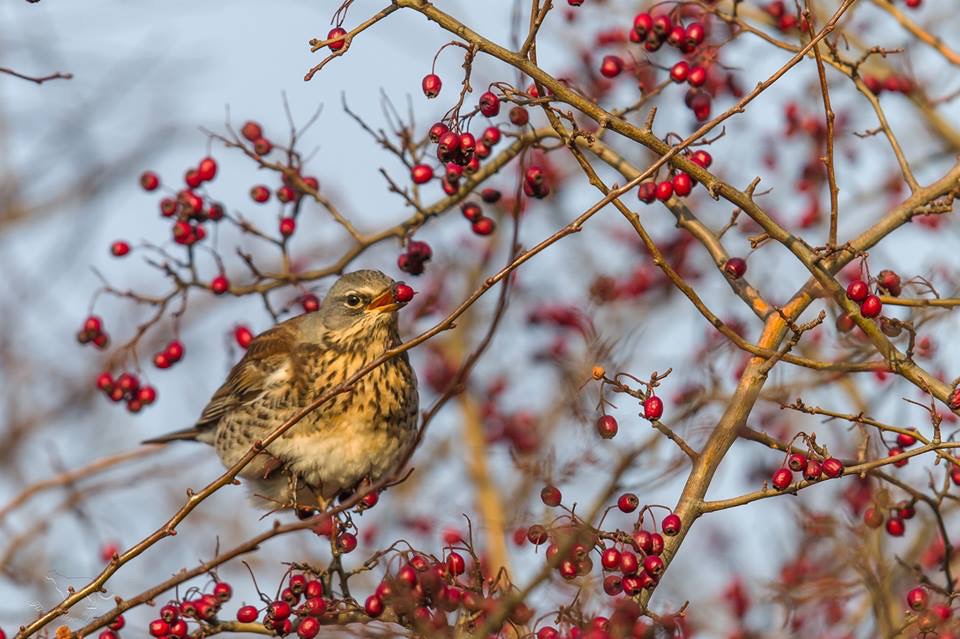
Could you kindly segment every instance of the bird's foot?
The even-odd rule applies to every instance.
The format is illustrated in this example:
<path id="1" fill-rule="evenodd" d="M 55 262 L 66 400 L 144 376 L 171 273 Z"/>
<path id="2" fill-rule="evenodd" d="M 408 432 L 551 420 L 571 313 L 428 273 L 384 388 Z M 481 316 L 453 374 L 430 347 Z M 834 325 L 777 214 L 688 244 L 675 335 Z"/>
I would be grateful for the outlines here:
<path id="1" fill-rule="evenodd" d="M 261 477 L 264 480 L 268 480 L 278 471 L 283 468 L 284 462 L 277 457 L 265 452 L 260 453 L 267 456 L 267 460 L 264 462 L 263 471 Z"/>

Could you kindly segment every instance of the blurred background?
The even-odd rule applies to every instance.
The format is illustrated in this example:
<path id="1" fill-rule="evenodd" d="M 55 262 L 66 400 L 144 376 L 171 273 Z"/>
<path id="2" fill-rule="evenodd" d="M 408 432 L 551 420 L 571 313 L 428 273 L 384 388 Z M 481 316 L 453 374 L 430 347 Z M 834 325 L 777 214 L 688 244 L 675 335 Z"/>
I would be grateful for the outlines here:
<path id="1" fill-rule="evenodd" d="M 454 103 L 462 75 L 462 49 L 445 48 L 435 64 L 445 88 L 435 101 L 424 98 L 419 84 L 448 35 L 413 12 L 399 11 L 359 36 L 349 51 L 306 83 L 302 76 L 321 59 L 307 44 L 328 32 L 336 3 L 234 1 L 227 6 L 179 2 L 41 2 L 0 5 L 0 66 L 38 77 L 58 70 L 74 77 L 38 85 L 0 73 L 0 571 L 0 628 L 11 631 L 95 576 L 115 549 L 123 550 L 157 528 L 182 504 L 186 489 L 203 487 L 223 471 L 211 449 L 184 444 L 137 453 L 107 471 L 14 501 L 28 487 L 103 458 L 138 450 L 140 440 L 190 425 L 241 353 L 232 336 L 239 323 L 258 333 L 274 324 L 261 299 L 192 292 L 180 318 L 168 311 L 142 338 L 138 360 L 77 345 L 76 332 L 90 312 L 103 318 L 115 347 L 129 341 L 158 308 L 101 289 L 158 297 L 170 289 L 147 244 L 174 249 L 155 194 L 139 188 L 139 174 L 150 169 L 172 184 L 207 154 L 219 160 L 219 176 L 207 191 L 231 212 L 273 230 L 279 204 L 256 205 L 247 194 L 254 184 L 280 184 L 238 151 L 209 138 L 254 119 L 279 141 L 320 113 L 297 144 L 322 193 L 364 233 L 390 228 L 413 213 L 379 171 L 406 185 L 409 171 L 344 111 L 344 104 L 374 130 L 390 130 L 393 111 L 422 133 Z M 621 432 L 610 442 L 596 437 L 597 386 L 587 382 L 594 363 L 644 378 L 673 369 L 661 390 L 673 426 L 696 447 L 704 442 L 745 362 L 663 279 L 618 213 L 611 208 L 520 270 L 502 323 L 471 379 L 467 396 L 480 409 L 487 440 L 480 451 L 464 443 L 464 402 L 454 399 L 436 418 L 412 463 L 415 473 L 357 520 L 361 537 L 356 562 L 399 538 L 439 555 L 446 530 L 466 534 L 468 514 L 481 548 L 489 531 L 477 517 L 475 456 L 483 455 L 505 508 L 510 559 L 517 584 L 537 569 L 543 558 L 512 533 L 545 517 L 538 490 L 548 481 L 564 490 L 564 503 L 590 505 L 617 453 L 651 434 L 635 400 L 612 397 Z M 653 599 L 661 611 L 692 601 L 691 620 L 701 636 L 726 636 L 735 623 L 724 593 L 740 581 L 753 601 L 747 625 L 759 633 L 789 635 L 779 582 L 809 531 L 802 524 L 820 510 L 835 518 L 835 538 L 855 533 L 860 513 L 844 499 L 857 479 L 805 490 L 801 498 L 772 499 L 702 518 Z M 823 180 L 806 168 L 821 151 L 806 125 L 823 119 L 815 65 L 808 59 L 727 124 L 710 148 L 716 174 L 742 189 L 760 175 L 760 205 L 813 245 L 824 245 L 829 202 Z M 959 100 L 960 74 L 933 49 L 920 45 L 880 8 L 863 1 L 844 24 L 852 60 L 862 44 L 906 51 L 869 60 L 865 67 L 880 77 L 898 73 L 922 88 L 920 99 L 884 94 L 883 107 L 922 185 L 943 175 L 960 150 Z M 422 292 L 401 323 L 406 338 L 432 326 L 508 258 L 512 222 L 504 209 L 492 238 L 474 236 L 455 210 L 430 222 L 415 235 L 435 252 L 424 276 L 410 277 L 396 267 L 401 243 L 390 239 L 362 253 L 349 268 L 379 268 Z M 834 383 L 805 370 L 779 366 L 749 424 L 787 439 L 798 431 L 813 432 L 836 453 L 852 454 L 861 440 L 845 425 L 781 411 L 779 402 L 796 399 L 929 431 L 929 417 L 901 398 L 925 399 L 894 376 L 867 373 Z M 241 487 L 226 487 L 208 500 L 168 538 L 109 580 L 109 592 L 73 609 L 65 622 L 76 627 L 111 607 L 114 594 L 128 596 L 292 516 L 255 511 Z M 863 96 L 834 73 L 841 241 L 855 236 L 907 195 L 884 135 L 866 135 L 878 122 Z M 545 25 L 538 46 L 538 63 L 554 76 L 591 77 L 606 49 L 596 34 L 629 25 L 640 3 L 587 1 L 574 15 L 562 1 Z M 945 217 L 905 227 L 870 252 L 869 268 L 928 278 L 946 298 L 957 293 L 957 225 Z M 762 326 L 733 294 L 712 261 L 662 206 L 650 205 L 640 214 L 672 262 L 717 314 L 755 341 Z M 519 224 L 519 243 L 531 247 L 600 199 L 569 157 L 549 154 L 556 194 L 528 206 Z M 785 302 L 806 279 L 804 269 L 779 245 L 750 246 L 758 229 L 741 218 L 724 240 L 728 253 L 748 258 L 750 282 L 772 303 Z M 470 312 L 459 329 L 412 352 L 427 407 L 448 375 L 452 356 L 477 344 L 494 316 L 495 290 Z M 665 439 L 645 453 L 622 484 L 645 502 L 674 506 L 687 468 L 680 452 Z M 196 258 L 202 281 L 218 274 L 217 254 L 233 283 L 252 281 L 238 249 L 270 270 L 279 264 L 275 247 L 223 224 Z M 349 237 L 318 205 L 305 206 L 289 249 L 299 269 L 325 268 L 339 258 Z M 277 538 L 245 558 L 263 590 L 271 593 L 289 561 L 323 563 L 329 543 L 309 533 Z M 736 445 L 722 466 L 709 497 L 727 497 L 759 488 L 783 459 L 747 441 Z M 449 1 L 441 7 L 497 42 L 508 44 L 526 24 L 526 3 Z M 722 70 L 747 91 L 783 65 L 789 55 L 747 35 L 722 48 Z M 103 398 L 93 380 L 109 364 L 139 371 L 157 390 L 158 401 L 135 415 Z M 924 366 L 949 381 L 957 375 L 952 315 L 930 311 L 921 318 Z M 860 357 L 865 346 L 833 329 L 833 307 L 820 302 L 803 319 L 826 307 L 832 315 L 803 348 L 812 357 Z M 657 98 L 656 133 L 687 135 L 698 127 L 677 86 L 667 86 Z M 958 26 L 953 3 L 930 0 L 910 17 L 948 40 Z M 470 104 L 494 80 L 527 87 L 513 70 L 480 56 L 474 66 Z M 700 189 L 687 202 L 700 218 L 717 230 L 730 220 L 733 208 Z M 271 292 L 272 307 L 296 314 L 303 292 L 322 294 L 333 280 L 326 278 Z M 256 592 L 245 566 L 233 561 L 219 571 L 244 601 L 254 602 Z M 186 356 L 170 371 L 153 368 L 150 356 L 177 336 Z M 603 88 L 604 106 L 630 104 L 638 82 L 623 81 Z M 923 489 L 934 460 L 923 458 L 897 471 Z M 931 534 L 878 542 L 906 555 L 926 547 Z M 654 159 L 646 150 L 613 139 L 610 143 L 641 169 Z M 349 7 L 347 29 L 382 7 L 364 0 Z M 745 2 L 746 16 L 770 32 L 763 4 Z M 518 187 L 515 168 L 491 180 L 507 195 Z M 610 281 L 635 292 L 609 301 L 596 292 Z M 736 102 L 735 89 L 717 94 L 714 115 Z M 128 241 L 135 250 L 120 260 L 109 253 L 114 241 Z M 834 551 L 808 550 L 813 561 L 843 561 Z M 630 517 L 613 512 L 611 525 L 632 526 Z M 151 611 L 136 610 L 127 616 L 146 625 Z M 428 186 L 426 203 L 442 197 L 439 185 Z M 606 182 L 624 181 L 604 166 Z M 642 124 L 645 108 L 629 117 Z"/>

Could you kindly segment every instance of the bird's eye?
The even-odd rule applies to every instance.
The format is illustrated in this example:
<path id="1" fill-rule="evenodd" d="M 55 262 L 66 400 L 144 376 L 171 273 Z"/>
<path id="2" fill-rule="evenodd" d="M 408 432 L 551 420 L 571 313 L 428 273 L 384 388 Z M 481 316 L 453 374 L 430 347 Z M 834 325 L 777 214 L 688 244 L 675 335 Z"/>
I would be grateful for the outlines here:
<path id="1" fill-rule="evenodd" d="M 351 294 L 346 297 L 346 304 L 351 307 L 355 307 L 359 306 L 361 302 L 361 298 L 355 294 Z"/>

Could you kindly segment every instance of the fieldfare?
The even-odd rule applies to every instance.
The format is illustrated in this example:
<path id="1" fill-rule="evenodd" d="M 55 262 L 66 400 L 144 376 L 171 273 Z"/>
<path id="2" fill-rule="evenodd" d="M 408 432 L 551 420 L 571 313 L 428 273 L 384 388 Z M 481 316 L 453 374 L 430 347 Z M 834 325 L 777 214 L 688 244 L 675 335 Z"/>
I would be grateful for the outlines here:
<path id="1" fill-rule="evenodd" d="M 345 274 L 332 287 L 317 311 L 289 319 L 257 336 L 221 386 L 211 398 L 194 427 L 152 439 L 144 443 L 194 440 L 213 445 L 224 466 L 236 463 L 256 441 L 262 439 L 296 413 L 353 375 L 361 368 L 400 343 L 396 311 L 405 304 L 395 298 L 396 282 L 379 271 L 365 270 Z M 363 482 L 375 483 L 395 471 L 416 443 L 419 404 L 416 377 L 405 352 L 367 373 L 347 392 L 338 395 L 304 417 L 239 472 L 264 507 L 325 508 L 332 498 L 354 490 Z"/>

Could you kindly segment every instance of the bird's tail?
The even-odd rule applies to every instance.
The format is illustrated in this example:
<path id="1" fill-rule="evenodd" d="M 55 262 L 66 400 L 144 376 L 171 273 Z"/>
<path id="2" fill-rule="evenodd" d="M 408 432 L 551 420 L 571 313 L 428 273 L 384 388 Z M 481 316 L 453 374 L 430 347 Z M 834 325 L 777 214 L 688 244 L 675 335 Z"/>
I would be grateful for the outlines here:
<path id="1" fill-rule="evenodd" d="M 195 426 L 189 428 L 173 432 L 143 441 L 142 444 L 159 444 L 182 440 L 189 441 L 198 441 L 204 432 L 201 428 Z"/>

